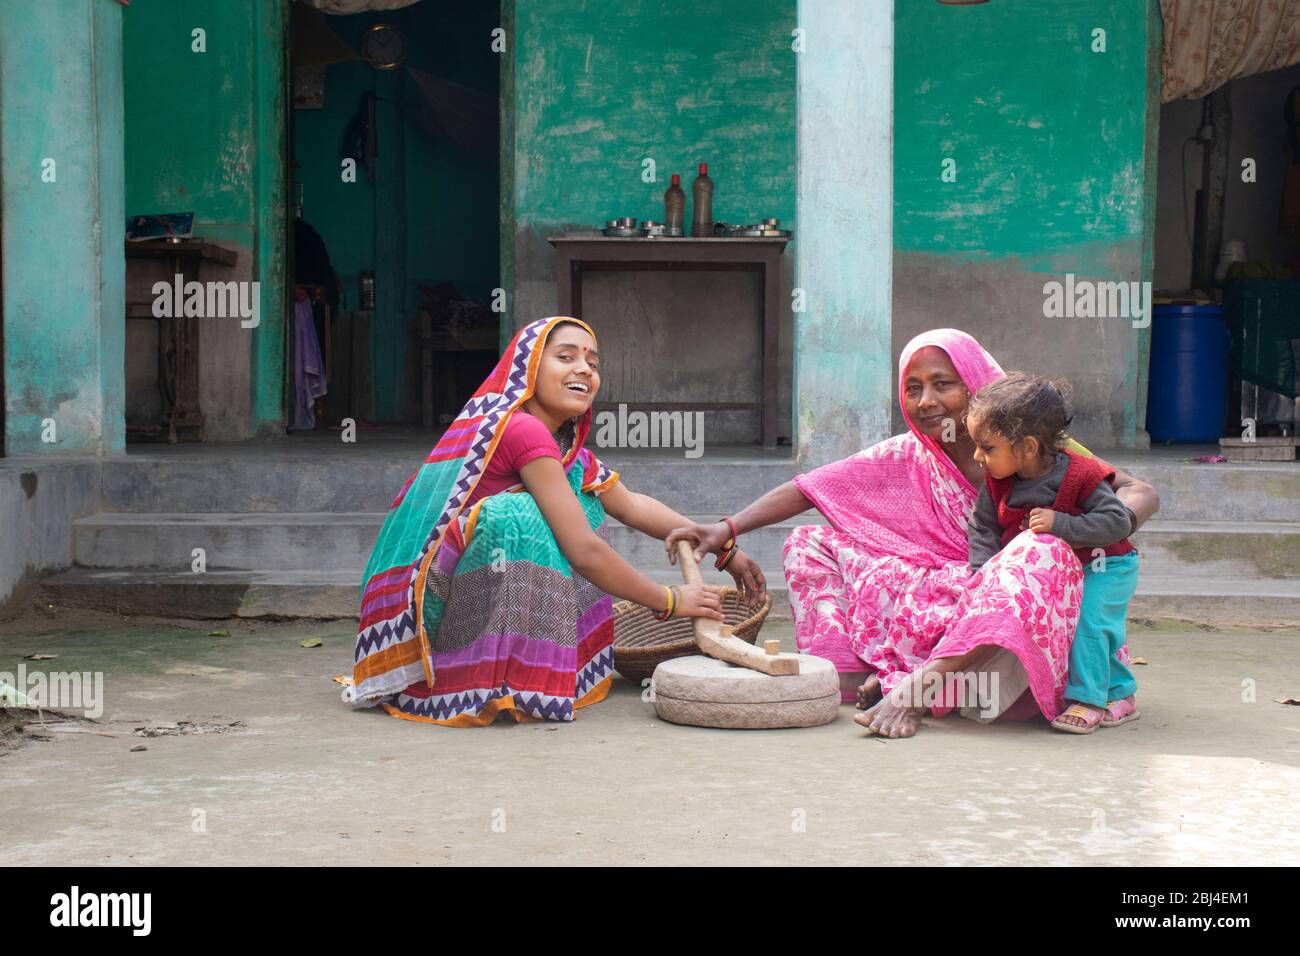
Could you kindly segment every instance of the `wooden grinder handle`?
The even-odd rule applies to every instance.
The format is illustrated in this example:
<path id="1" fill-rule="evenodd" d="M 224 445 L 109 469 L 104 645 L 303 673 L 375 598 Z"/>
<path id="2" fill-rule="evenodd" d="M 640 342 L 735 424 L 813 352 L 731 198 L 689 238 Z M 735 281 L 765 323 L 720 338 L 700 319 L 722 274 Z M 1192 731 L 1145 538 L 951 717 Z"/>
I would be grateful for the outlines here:
<path id="1" fill-rule="evenodd" d="M 798 658 L 769 655 L 743 640 L 723 631 L 719 622 L 710 618 L 692 617 L 696 642 L 701 651 L 709 656 L 775 676 L 797 675 L 800 671 Z M 678 561 L 684 581 L 689 585 L 700 585 L 704 583 L 691 545 L 685 541 L 678 541 L 676 546 Z"/>

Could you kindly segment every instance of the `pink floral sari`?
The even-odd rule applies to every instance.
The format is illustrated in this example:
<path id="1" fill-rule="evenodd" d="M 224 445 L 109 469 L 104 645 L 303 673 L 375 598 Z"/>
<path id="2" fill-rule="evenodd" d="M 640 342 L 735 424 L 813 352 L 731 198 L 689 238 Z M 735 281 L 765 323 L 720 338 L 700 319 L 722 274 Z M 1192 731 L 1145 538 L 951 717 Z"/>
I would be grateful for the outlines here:
<path id="1" fill-rule="evenodd" d="M 1011 653 L 1023 668 L 1036 707 L 1051 720 L 1062 710 L 1068 655 L 1078 617 L 1082 588 L 1082 568 L 1072 550 L 1057 537 L 1023 532 L 972 577 L 967 562 L 966 522 L 978 493 L 933 439 L 919 433 L 908 419 L 909 430 L 850 457 L 796 477 L 795 484 L 831 524 L 800 527 L 791 534 L 784 548 L 784 562 L 799 649 L 831 660 L 841 672 L 875 670 L 886 693 L 931 657 L 953 657 L 979 647 L 1000 647 Z M 970 392 L 1004 374 L 994 359 L 967 333 L 941 328 L 913 338 L 900 357 L 900 404 L 909 363 L 916 351 L 929 345 L 944 349 Z"/>

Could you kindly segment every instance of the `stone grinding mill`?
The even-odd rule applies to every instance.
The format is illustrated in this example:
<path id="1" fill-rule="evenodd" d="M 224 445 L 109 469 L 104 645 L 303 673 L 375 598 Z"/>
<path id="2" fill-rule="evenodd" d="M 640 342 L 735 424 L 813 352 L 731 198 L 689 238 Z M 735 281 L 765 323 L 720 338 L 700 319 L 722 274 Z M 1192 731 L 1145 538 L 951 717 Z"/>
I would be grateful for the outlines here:
<path id="1" fill-rule="evenodd" d="M 779 641 L 766 641 L 762 650 L 731 634 L 730 629 L 711 619 L 693 618 L 694 635 L 701 654 L 667 660 L 656 666 L 652 681 L 654 705 L 658 717 L 674 723 L 715 728 L 768 729 L 817 726 L 834 721 L 841 701 L 838 675 L 830 661 L 812 655 L 779 653 Z M 704 583 L 690 544 L 677 542 L 678 563 L 686 584 Z"/>

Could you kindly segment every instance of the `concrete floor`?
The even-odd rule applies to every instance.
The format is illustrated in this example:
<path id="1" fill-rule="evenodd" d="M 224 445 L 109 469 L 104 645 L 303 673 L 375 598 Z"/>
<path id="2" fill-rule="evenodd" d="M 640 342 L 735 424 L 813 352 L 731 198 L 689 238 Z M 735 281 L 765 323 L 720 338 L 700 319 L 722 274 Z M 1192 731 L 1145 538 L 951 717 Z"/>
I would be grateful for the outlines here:
<path id="1" fill-rule="evenodd" d="M 445 730 L 348 709 L 329 677 L 349 669 L 353 630 L 347 622 L 187 624 L 51 611 L 0 625 L 0 671 L 12 671 L 31 652 L 59 656 L 27 667 L 105 672 L 106 707 L 100 721 L 0 728 L 0 856 L 6 864 L 838 864 L 1290 864 L 1300 851 L 1294 811 L 1300 790 L 1300 708 L 1273 703 L 1273 697 L 1300 697 L 1300 637 L 1294 633 L 1140 630 L 1130 636 L 1133 652 L 1151 662 L 1140 669 L 1142 720 L 1084 738 L 1053 733 L 1043 722 L 982 726 L 957 718 L 927 721 L 913 740 L 882 741 L 862 736 L 847 705 L 831 726 L 793 731 L 715 731 L 658 722 L 638 689 L 621 680 L 611 697 L 567 725 L 497 725 L 479 730 Z M 138 736 L 135 727 L 193 721 L 210 732 Z M 771 619 L 762 636 L 792 644 L 789 617 Z M 1243 703 L 1243 680 L 1255 680 L 1256 702 Z M 304 650 L 299 640 L 320 636 L 324 646 Z"/>

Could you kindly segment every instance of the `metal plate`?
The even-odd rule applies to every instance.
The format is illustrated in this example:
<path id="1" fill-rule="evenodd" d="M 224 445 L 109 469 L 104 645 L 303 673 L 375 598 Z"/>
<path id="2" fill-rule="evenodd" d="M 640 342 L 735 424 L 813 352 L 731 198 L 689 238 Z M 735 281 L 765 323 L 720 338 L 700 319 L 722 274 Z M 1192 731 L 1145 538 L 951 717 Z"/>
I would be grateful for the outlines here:
<path id="1" fill-rule="evenodd" d="M 641 230 L 636 228 L 606 228 L 601 231 L 607 237 L 619 237 L 623 238 L 640 237 L 642 236 Z"/>
<path id="2" fill-rule="evenodd" d="M 790 238 L 792 234 L 791 230 L 772 229 L 759 226 L 740 226 L 727 228 L 724 235 L 729 238 Z"/>

